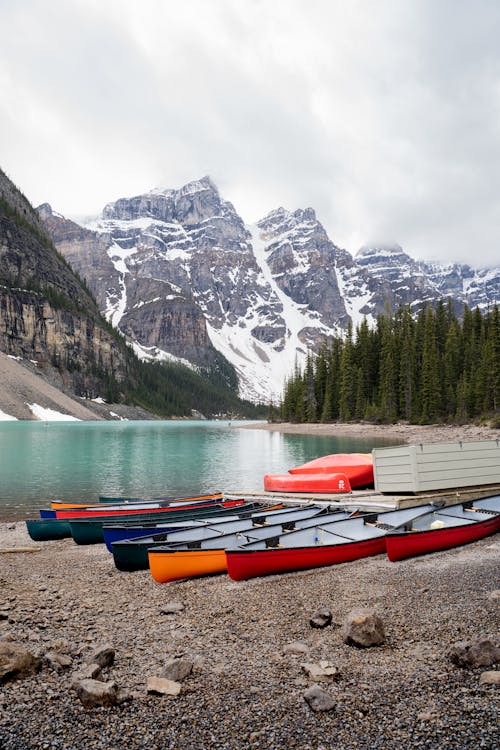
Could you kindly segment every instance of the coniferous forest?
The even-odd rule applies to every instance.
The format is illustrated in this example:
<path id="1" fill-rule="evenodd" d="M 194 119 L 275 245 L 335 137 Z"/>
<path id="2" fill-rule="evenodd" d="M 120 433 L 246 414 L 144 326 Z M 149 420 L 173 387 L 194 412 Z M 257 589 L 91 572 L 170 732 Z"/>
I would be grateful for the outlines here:
<path id="1" fill-rule="evenodd" d="M 337 337 L 316 356 L 309 355 L 303 372 L 297 368 L 285 385 L 283 399 L 278 410 L 271 409 L 270 419 L 295 422 L 367 421 L 389 423 L 401 420 L 421 424 L 444 422 L 462 423 L 481 418 L 499 420 L 500 398 L 500 323 L 498 305 L 482 315 L 478 308 L 473 311 L 466 307 L 460 319 L 454 314 L 451 303 L 439 302 L 434 310 L 431 306 L 423 308 L 415 318 L 409 308 L 400 308 L 395 314 L 379 315 L 375 327 L 369 327 L 365 319 L 355 331 L 349 330 L 345 338 Z"/>

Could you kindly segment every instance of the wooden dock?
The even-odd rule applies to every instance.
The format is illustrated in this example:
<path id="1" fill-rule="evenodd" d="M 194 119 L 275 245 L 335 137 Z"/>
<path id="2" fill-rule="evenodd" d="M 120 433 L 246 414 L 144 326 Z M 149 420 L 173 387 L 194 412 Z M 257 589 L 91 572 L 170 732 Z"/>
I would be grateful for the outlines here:
<path id="1" fill-rule="evenodd" d="M 330 506 L 342 506 L 349 509 L 353 508 L 368 509 L 375 511 L 394 510 L 418 506 L 440 501 L 446 505 L 484 498 L 500 493 L 500 484 L 492 484 L 473 487 L 456 488 L 422 493 L 408 494 L 385 494 L 371 490 L 355 490 L 349 493 L 337 493 L 333 494 L 319 493 L 309 493 L 247 492 L 233 492 L 223 493 L 226 499 L 238 498 L 253 501 L 259 500 L 265 503 L 281 502 L 286 505 L 307 505 L 312 504 Z"/>

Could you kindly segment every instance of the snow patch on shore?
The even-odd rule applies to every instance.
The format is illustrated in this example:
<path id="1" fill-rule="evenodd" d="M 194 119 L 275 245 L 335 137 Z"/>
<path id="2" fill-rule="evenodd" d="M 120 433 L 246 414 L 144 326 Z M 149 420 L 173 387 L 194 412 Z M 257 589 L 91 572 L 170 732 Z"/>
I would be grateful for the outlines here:
<path id="1" fill-rule="evenodd" d="M 49 408 L 45 408 L 35 403 L 27 405 L 30 409 L 36 418 L 42 421 L 82 421 L 75 417 L 67 414 L 61 413 Z"/>
<path id="2" fill-rule="evenodd" d="M 18 421 L 17 418 L 10 415 L 4 412 L 0 409 L 0 421 Z"/>

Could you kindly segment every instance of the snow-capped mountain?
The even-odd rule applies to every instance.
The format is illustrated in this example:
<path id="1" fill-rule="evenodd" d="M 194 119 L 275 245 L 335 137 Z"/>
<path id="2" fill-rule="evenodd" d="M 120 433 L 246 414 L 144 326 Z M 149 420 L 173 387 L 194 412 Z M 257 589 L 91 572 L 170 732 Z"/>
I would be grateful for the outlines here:
<path id="1" fill-rule="evenodd" d="M 295 363 L 302 364 L 309 349 L 316 350 L 331 336 L 345 331 L 350 321 L 355 327 L 365 315 L 370 323 L 389 303 L 395 308 L 401 303 L 415 306 L 451 295 L 458 305 L 486 306 L 500 297 L 500 269 L 478 272 L 466 266 L 441 266 L 415 261 L 398 246 L 362 248 L 355 258 L 331 242 L 312 208 L 289 211 L 279 207 L 253 226 L 246 226 L 230 202 L 223 200 L 210 178 L 205 177 L 176 190 L 160 190 L 110 203 L 103 210 L 102 217 L 82 227 L 57 215 L 45 204 L 38 209 L 59 250 L 86 280 L 108 320 L 128 337 L 140 357 L 156 359 L 176 358 L 196 367 L 210 367 L 222 353 L 237 371 L 241 396 L 254 400 L 279 399 L 285 379 L 293 370 Z"/>

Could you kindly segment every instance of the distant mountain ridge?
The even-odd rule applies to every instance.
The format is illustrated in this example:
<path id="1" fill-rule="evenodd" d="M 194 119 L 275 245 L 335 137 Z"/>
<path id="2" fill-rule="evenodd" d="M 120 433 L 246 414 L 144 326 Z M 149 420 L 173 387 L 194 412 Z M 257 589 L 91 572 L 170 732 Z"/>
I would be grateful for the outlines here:
<path id="1" fill-rule="evenodd" d="M 479 271 L 467 265 L 426 263 L 414 260 L 398 246 L 362 248 L 355 257 L 331 241 L 312 208 L 290 211 L 278 207 L 252 226 L 247 226 L 229 201 L 222 199 L 212 179 L 205 177 L 177 189 L 158 190 L 106 204 L 101 218 L 84 228 L 58 215 L 46 204 L 38 209 L 56 247 L 87 282 L 107 319 L 129 338 L 140 357 L 163 360 L 176 358 L 199 368 L 212 366 L 221 354 L 236 370 L 241 396 L 255 401 L 277 399 L 296 362 L 302 364 L 308 350 L 317 351 L 329 338 L 357 325 L 365 316 L 370 323 L 389 306 L 395 309 L 401 304 L 417 308 L 450 296 L 457 311 L 465 304 L 486 308 L 500 298 L 500 268 Z"/>

